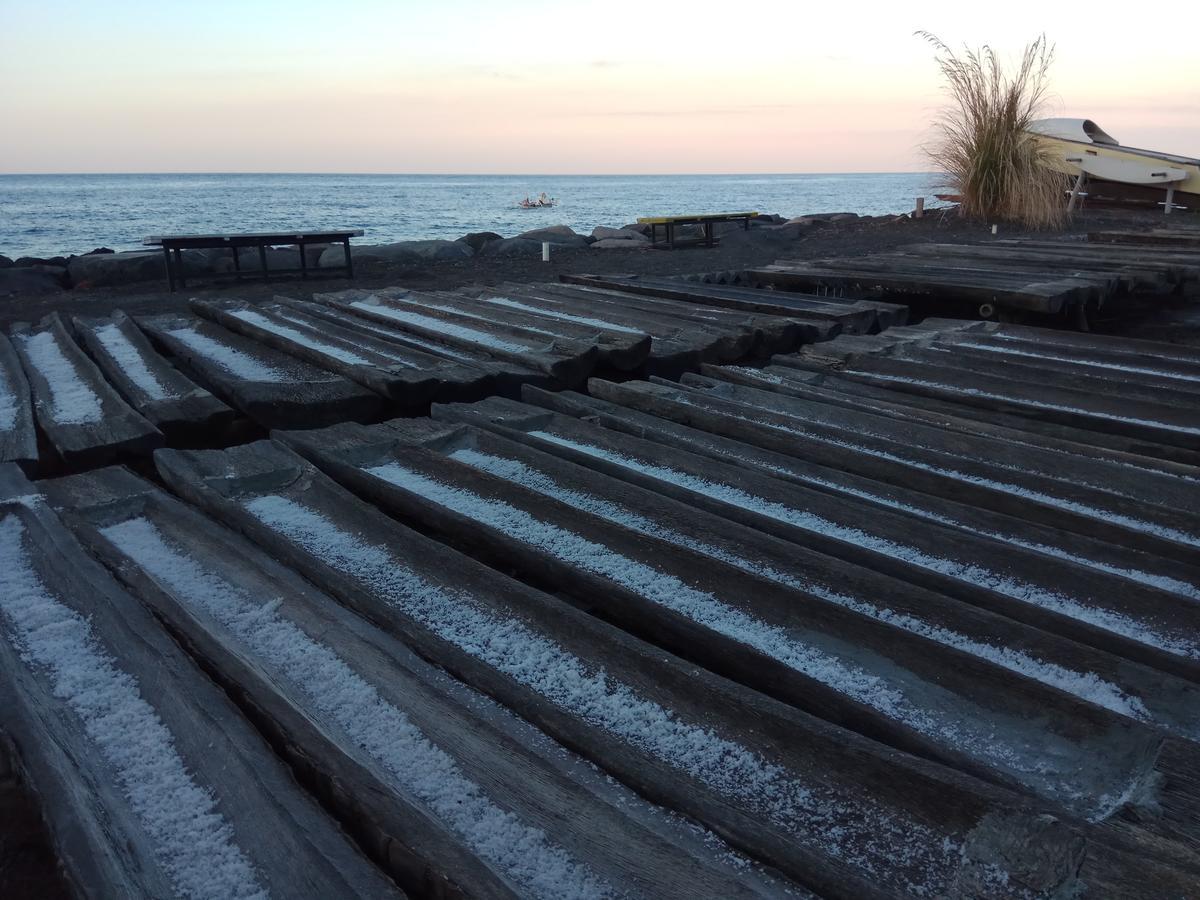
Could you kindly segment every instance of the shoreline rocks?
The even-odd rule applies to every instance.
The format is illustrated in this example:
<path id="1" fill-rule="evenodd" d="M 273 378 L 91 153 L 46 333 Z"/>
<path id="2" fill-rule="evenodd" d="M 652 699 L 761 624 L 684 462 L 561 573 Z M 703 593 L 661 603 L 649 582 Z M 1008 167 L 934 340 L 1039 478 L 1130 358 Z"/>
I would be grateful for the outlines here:
<path id="1" fill-rule="evenodd" d="M 461 261 L 474 257 L 540 257 L 542 242 L 550 243 L 555 251 L 584 249 L 611 250 L 647 249 L 651 246 L 649 226 L 632 223 L 617 227 L 596 225 L 587 236 L 564 224 L 547 225 L 508 237 L 489 231 L 471 232 L 454 240 L 441 239 L 400 241 L 383 244 L 351 244 L 354 263 L 375 262 L 417 266 L 431 262 Z M 66 289 L 84 290 L 166 279 L 161 250 L 116 251 L 101 246 L 84 255 L 41 257 L 0 258 L 0 296 L 49 293 Z M 802 238 L 808 233 L 850 222 L 870 224 L 894 221 L 896 216 L 869 217 L 846 212 L 830 212 L 791 217 L 766 213 L 753 219 L 748 230 L 739 223 L 716 223 L 713 233 L 725 243 L 784 243 Z M 235 271 L 232 256 L 226 249 L 184 251 L 182 258 L 187 278 L 201 278 L 227 275 Z M 312 268 L 340 267 L 345 263 L 342 244 L 305 246 L 306 264 Z M 299 250 L 293 246 L 267 249 L 267 271 L 300 268 Z M 241 272 L 260 272 L 260 258 L 256 248 L 242 248 L 239 258 Z M 681 239 L 701 237 L 701 226 L 680 226 L 675 233 Z"/>
<path id="2" fill-rule="evenodd" d="M 466 259 L 476 254 L 468 243 L 457 240 L 436 240 L 404 241 L 378 245 L 351 245 L 351 257 L 356 262 L 372 259 L 393 262 L 405 262 L 414 263 L 441 260 Z M 319 265 L 323 267 L 337 267 L 344 264 L 344 249 L 341 244 L 329 246 L 320 256 Z"/>

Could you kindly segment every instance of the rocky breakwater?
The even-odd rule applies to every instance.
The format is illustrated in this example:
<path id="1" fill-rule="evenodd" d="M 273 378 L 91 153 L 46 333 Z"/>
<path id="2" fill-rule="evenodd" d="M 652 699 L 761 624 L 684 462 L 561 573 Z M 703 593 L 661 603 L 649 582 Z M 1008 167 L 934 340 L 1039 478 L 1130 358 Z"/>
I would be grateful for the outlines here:
<path id="1" fill-rule="evenodd" d="M 543 242 L 551 244 L 553 253 L 604 251 L 643 251 L 651 247 L 649 226 L 630 224 L 619 227 L 597 226 L 588 234 L 582 234 L 563 224 L 534 229 L 509 238 L 493 232 L 474 232 L 453 240 L 419 240 L 350 246 L 355 265 L 418 269 L 462 263 L 473 258 L 535 258 L 541 255 Z M 84 290 L 166 280 L 162 253 L 157 250 L 116 251 L 99 247 L 85 254 L 42 258 L 24 257 L 14 260 L 0 255 L 0 297 L 37 296 L 68 290 Z M 852 213 L 828 213 L 789 218 L 778 215 L 761 215 L 751 221 L 749 229 L 736 222 L 715 224 L 715 235 L 726 245 L 785 246 L 814 232 L 849 224 L 860 228 L 906 220 L 907 216 L 860 217 Z M 234 272 L 234 256 L 226 249 L 184 251 L 181 259 L 188 278 L 209 278 Z M 339 245 L 309 245 L 304 250 L 309 268 L 335 268 L 345 264 L 344 246 Z M 301 263 L 297 248 L 274 248 L 266 251 L 267 270 L 298 269 Z M 243 272 L 260 272 L 262 264 L 257 248 L 242 248 L 236 266 Z M 677 227 L 676 236 L 681 239 L 701 237 L 700 225 Z"/>

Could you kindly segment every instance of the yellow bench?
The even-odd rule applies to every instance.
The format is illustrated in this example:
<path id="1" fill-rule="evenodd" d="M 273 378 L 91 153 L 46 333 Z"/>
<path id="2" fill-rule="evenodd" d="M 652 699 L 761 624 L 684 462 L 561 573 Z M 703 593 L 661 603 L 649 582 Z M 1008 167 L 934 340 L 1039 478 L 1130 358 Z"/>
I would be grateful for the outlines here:
<path id="1" fill-rule="evenodd" d="M 657 240 L 657 231 L 660 226 L 665 229 L 666 238 L 664 245 L 673 250 L 677 246 L 687 244 L 703 244 L 710 247 L 716 243 L 713 234 L 713 224 L 719 222 L 742 221 L 745 229 L 749 230 L 750 220 L 758 216 L 759 212 L 731 212 L 727 213 L 700 214 L 671 216 L 641 217 L 637 220 L 638 224 L 651 226 L 651 240 L 653 246 L 664 246 Z M 675 241 L 675 226 L 698 224 L 703 228 L 703 237 L 684 241 Z"/>

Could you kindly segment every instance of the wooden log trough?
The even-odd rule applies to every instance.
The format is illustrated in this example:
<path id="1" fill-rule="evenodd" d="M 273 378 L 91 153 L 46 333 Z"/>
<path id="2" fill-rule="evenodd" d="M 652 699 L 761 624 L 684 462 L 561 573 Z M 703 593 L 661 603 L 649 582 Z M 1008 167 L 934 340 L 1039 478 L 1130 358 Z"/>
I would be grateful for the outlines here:
<path id="1" fill-rule="evenodd" d="M 78 544 L 39 493 L 11 463 L 0 466 L 0 676 L 0 699 L 4 731 L 15 747 L 24 779 L 34 792 L 68 885 L 78 897 L 255 897 L 264 896 L 385 898 L 402 895 L 357 850 L 314 800 L 299 788 L 288 769 L 224 694 L 170 638 L 147 609 L 125 591 Z"/>
<path id="2" fill-rule="evenodd" d="M 393 344 L 374 336 L 359 334 L 284 304 L 253 306 L 242 301 L 194 301 L 191 306 L 199 315 L 265 345 L 345 377 L 384 396 L 395 405 L 395 411 L 413 413 L 426 409 L 430 401 L 448 396 L 480 396 L 481 388 L 486 388 L 487 373 L 473 367 Z"/>
<path id="3" fill-rule="evenodd" d="M 1144 706 L 1159 727 L 1185 737 L 1196 737 L 1191 698 L 1198 687 L 1189 682 L 964 603 L 934 589 L 902 581 L 862 565 L 802 546 L 673 498 L 573 462 L 554 451 L 555 444 L 538 444 L 530 432 L 557 419 L 546 396 L 542 408 L 497 398 L 482 403 L 434 407 L 437 420 L 474 425 L 499 437 L 476 434 L 473 439 L 486 449 L 457 453 L 456 458 L 490 471 L 511 473 L 520 483 L 640 533 L 649 533 L 753 573 L 812 593 L 823 599 L 970 653 L 1111 709 L 1121 708 L 1091 694 L 1090 672 L 1119 686 L 1115 696 L 1126 694 Z M 812 482 L 814 468 L 776 454 L 590 398 L 561 396 L 552 405 L 600 426 L 717 458 L 735 458 L 748 469 L 774 472 L 781 479 Z M 412 428 L 415 424 L 392 421 L 380 426 Z M 1064 672 L 1081 673 L 1072 682 L 1058 677 Z M 830 470 L 816 469 L 817 477 Z"/>
<path id="4" fill-rule="evenodd" d="M 576 386 L 590 375 L 600 355 L 597 342 L 553 337 L 524 328 L 473 319 L 454 313 L 430 308 L 409 298 L 406 289 L 388 289 L 374 292 L 353 290 L 329 294 L 314 294 L 314 299 L 340 310 L 414 334 L 420 338 L 484 353 L 548 375 L 564 386 Z"/>
<path id="5" fill-rule="evenodd" d="M 109 318 L 73 317 L 72 322 L 74 332 L 106 378 L 137 411 L 162 432 L 167 441 L 184 442 L 203 441 L 216 444 L 225 443 L 237 415 L 234 410 L 188 379 L 154 350 L 146 336 L 124 312 L 117 310 Z"/>
<path id="6" fill-rule="evenodd" d="M 170 314 L 137 317 L 137 324 L 194 379 L 264 428 L 283 426 L 315 426 L 349 419 L 368 420 L 379 417 L 387 406 L 383 397 L 359 384 L 199 318 Z"/>
<path id="7" fill-rule="evenodd" d="M 1017 326 L 990 325 L 987 332 L 971 331 L 948 341 L 984 342 L 1011 356 L 1016 364 L 1005 368 L 1003 356 L 997 356 L 999 365 L 987 375 L 953 363 L 955 353 L 941 353 L 935 358 L 912 360 L 903 358 L 905 339 L 891 342 L 879 335 L 880 345 L 857 345 L 857 339 L 843 338 L 836 348 L 833 341 L 818 350 L 803 347 L 798 354 L 775 356 L 773 363 L 811 369 L 835 368 L 840 377 L 907 394 L 1022 417 L 1032 427 L 1049 434 L 1100 433 L 1104 446 L 1193 465 L 1200 464 L 1200 433 L 1193 401 L 1199 368 L 1189 361 L 1188 348 L 1176 349 L 1164 344 L 1162 361 L 1147 359 L 1141 347 L 1118 353 L 1121 339 L 1090 339 L 1101 348 L 1096 356 L 1089 357 L 1081 344 L 1067 344 L 1067 353 L 1060 351 L 1061 333 L 1038 328 L 1031 344 L 1029 331 L 1009 331 Z M 1074 387 L 1063 386 L 1060 373 L 1039 374 L 1036 363 L 1044 355 L 1076 363 L 1077 380 Z M 1179 386 L 1169 393 L 1168 400 L 1139 398 L 1154 397 L 1153 388 L 1168 377 Z M 1126 383 L 1121 396 L 1108 396 L 1103 386 L 1115 379 Z M 1107 379 L 1086 381 L 1107 369 Z"/>
<path id="8" fill-rule="evenodd" d="M 364 621 L 253 545 L 126 470 L 110 469 L 47 483 L 45 492 L 89 549 L 107 564 L 235 698 L 369 854 L 407 890 L 423 897 L 597 897 L 621 893 L 686 898 L 710 891 L 729 897 L 777 896 L 784 890 L 747 867 L 741 872 L 720 849 L 707 847 L 670 820 L 638 820 L 639 800 L 605 785 L 602 779 L 571 777 L 579 766 L 532 728 L 431 666 L 393 637 Z"/>
<path id="9" fill-rule="evenodd" d="M 1184 855 L 1200 847 L 1200 819 L 1190 805 L 1194 795 L 1191 772 L 1200 771 L 1200 743 L 1174 738 L 1167 749 L 1158 727 L 1135 724 L 1137 705 L 1110 712 L 960 651 L 823 598 L 793 581 L 790 585 L 657 535 L 658 523 L 638 531 L 589 512 L 573 497 L 555 498 L 525 485 L 538 476 L 505 477 L 515 460 L 495 455 L 502 441 L 464 426 L 433 426 L 426 420 L 397 420 L 384 426 L 349 426 L 276 435 L 354 491 L 498 568 L 503 567 L 608 621 L 716 672 L 806 711 L 892 745 L 1038 797 L 1083 821 L 1102 821 L 1115 813 L 1110 800 L 1134 779 L 1173 785 L 1180 795 L 1153 801 L 1172 812 L 1158 821 L 1137 809 L 1127 810 L 1125 824 L 1156 833 L 1155 840 L 1178 842 Z M 1151 758 L 1164 762 L 1169 770 L 1153 776 L 1145 768 Z M 472 463 L 488 457 L 489 469 Z"/>
<path id="10" fill-rule="evenodd" d="M 225 451 L 163 451 L 155 456 L 162 476 L 175 490 L 260 543 L 266 551 L 453 674 L 491 696 L 644 795 L 698 820 L 745 851 L 829 897 L 879 897 L 922 893 L 1006 897 L 1014 878 L 1032 891 L 1075 890 L 1082 896 L 1153 896 L 1182 891 L 1192 877 L 1128 837 L 1071 823 L 1000 787 L 883 747 L 694 666 L 416 533 L 359 500 L 279 444 L 257 443 Z M 392 493 L 381 490 L 373 500 L 398 512 Z"/>
<path id="11" fill-rule="evenodd" d="M 0 333 L 0 463 L 12 463 L 17 465 L 27 474 L 33 474 L 38 462 L 37 434 L 35 430 L 33 408 L 29 384 L 12 344 L 6 335 Z"/>
<path id="12" fill-rule="evenodd" d="M 701 305 L 672 299 L 578 284 L 547 284 L 538 289 L 556 297 L 566 299 L 591 308 L 601 307 L 638 316 L 649 315 L 668 324 L 684 322 L 726 339 L 715 344 L 710 352 L 720 354 L 724 362 L 742 358 L 748 354 L 767 355 L 776 351 L 771 348 L 823 340 L 840 331 L 839 323 L 793 311 L 778 315 L 724 308 L 715 304 Z M 709 361 L 718 361 L 709 355 Z"/>
<path id="13" fill-rule="evenodd" d="M 444 391 L 451 394 L 460 393 L 467 400 L 493 395 L 518 395 L 522 384 L 532 384 L 543 387 L 552 387 L 557 383 L 550 375 L 470 349 L 457 348 L 412 334 L 323 304 L 276 296 L 280 315 L 289 321 L 307 325 L 323 333 L 333 333 L 353 341 L 381 341 L 383 350 L 389 353 L 400 353 L 405 360 L 412 361 L 415 365 L 445 367 Z"/>
<path id="14" fill-rule="evenodd" d="M 1122 580 L 1085 566 L 962 533 L 952 527 L 915 520 L 905 514 L 752 473 L 736 458 L 718 462 L 644 439 L 617 434 L 560 415 L 551 424 L 530 426 L 526 439 L 574 461 L 824 553 L 883 572 L 976 605 L 1194 681 L 1198 678 L 1197 657 L 1193 654 L 1195 606 L 1151 585 Z M 582 416 L 595 414 L 586 397 L 530 393 L 530 398 L 553 409 L 566 409 Z"/>
<path id="15" fill-rule="evenodd" d="M 652 339 L 650 334 L 635 328 L 614 328 L 587 322 L 577 322 L 561 318 L 547 317 L 525 310 L 513 310 L 497 304 L 481 303 L 460 293 L 410 291 L 407 297 L 424 308 L 468 319 L 523 329 L 537 333 L 549 339 L 596 343 L 598 350 L 596 366 L 619 372 L 637 371 L 642 367 L 650 353 Z"/>
<path id="16" fill-rule="evenodd" d="M 813 458 L 876 478 L 953 499 L 968 500 L 977 506 L 1194 565 L 1200 529 L 1197 513 L 1198 485 L 1175 477 L 1145 475 L 1115 463 L 1076 458 L 1058 451 L 1019 446 L 989 438 L 946 433 L 935 426 L 824 403 L 819 397 L 785 397 L 772 390 L 742 386 L 689 375 L 681 383 L 640 383 L 626 388 L 594 381 L 595 396 L 612 397 L 679 421 L 688 418 L 707 421 L 711 429 L 804 458 Z"/>
<path id="17" fill-rule="evenodd" d="M 723 367 L 724 378 L 754 378 L 757 384 L 768 383 L 773 387 L 784 382 L 793 385 L 801 381 L 820 391 L 827 402 L 909 417 L 965 433 L 992 435 L 1018 444 L 1028 443 L 1091 458 L 1113 460 L 1143 471 L 1154 471 L 1191 478 L 1196 467 L 1183 461 L 1193 457 L 1185 450 L 1104 431 L 1102 421 L 1088 429 L 1021 415 L 1019 411 L 1007 412 L 971 405 L 969 393 L 955 401 L 891 389 L 859 379 L 844 368 L 847 358 L 869 350 L 840 339 L 826 343 L 824 352 L 808 346 L 799 354 L 778 357 L 773 365 L 760 369 Z M 944 336 L 952 331 L 939 326 L 936 333 Z M 984 326 L 988 323 L 976 322 L 961 325 Z M 831 347 L 840 340 L 839 348 Z"/>
<path id="18" fill-rule="evenodd" d="M 629 328 L 652 335 L 652 344 L 644 371 L 656 374 L 674 374 L 697 367 L 702 361 L 740 358 L 750 352 L 754 343 L 754 334 L 739 322 L 718 330 L 712 323 L 692 320 L 596 300 L 569 293 L 554 285 L 505 285 L 479 292 L 478 301 L 490 305 L 506 305 L 525 314 L 599 325 L 610 328 Z"/>
<path id="19" fill-rule="evenodd" d="M 9 330 L 31 390 L 37 426 L 46 439 L 59 464 L 71 468 L 84 468 L 107 464 L 117 460 L 147 456 L 164 442 L 162 433 L 128 404 L 109 383 L 93 361 L 86 356 L 71 337 L 57 313 L 52 313 L 35 325 L 17 323 Z"/>
<path id="20" fill-rule="evenodd" d="M 952 490 L 939 497 L 912 489 L 902 483 L 887 483 L 848 472 L 831 464 L 822 465 L 766 450 L 756 451 L 738 442 L 736 452 L 772 460 L 761 464 L 765 470 L 809 481 L 815 486 L 853 494 L 947 524 L 964 525 L 1009 543 L 1037 547 L 1051 543 L 1094 566 L 1118 571 L 1122 576 L 1150 583 L 1161 582 L 1200 599 L 1200 567 L 1192 560 L 1179 561 L 1081 534 L 1038 524 L 1029 517 L 995 512 L 989 509 L 960 502 Z M 875 413 L 905 421 L 919 421 L 973 436 L 986 436 L 1010 445 L 1077 454 L 1084 459 L 1119 466 L 1120 483 L 1134 498 L 1148 494 L 1186 512 L 1197 489 L 1188 472 L 1163 470 L 1151 459 L 1125 454 L 1079 451 L 1093 448 L 1064 441 L 1045 441 L 1032 434 L 963 419 L 956 420 L 942 414 L 928 414 L 922 409 L 844 394 L 826 386 L 828 380 L 784 367 L 757 370 L 731 367 L 706 367 L 701 376 L 685 376 L 683 384 L 713 389 L 707 379 L 766 390 L 774 394 Z M 727 444 L 729 439 L 621 408 L 620 421 L 639 421 L 643 427 L 669 434 L 704 453 Z"/>
<path id="21" fill-rule="evenodd" d="M 645 275 L 618 275 L 610 276 L 563 274 L 559 278 L 566 283 L 663 298 L 716 307 L 775 315 L 795 315 L 826 320 L 840 325 L 843 332 L 849 334 L 872 333 L 894 325 L 905 324 L 908 311 L 907 306 L 874 301 L 846 300 L 831 296 L 810 295 L 788 292 L 771 292 L 750 288 L 711 284 L 698 281 Z"/>

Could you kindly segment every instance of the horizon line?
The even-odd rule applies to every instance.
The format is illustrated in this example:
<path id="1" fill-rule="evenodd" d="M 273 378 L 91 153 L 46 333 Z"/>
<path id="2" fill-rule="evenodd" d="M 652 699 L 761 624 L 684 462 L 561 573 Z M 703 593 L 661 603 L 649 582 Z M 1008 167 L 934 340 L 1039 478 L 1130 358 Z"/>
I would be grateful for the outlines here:
<path id="1" fill-rule="evenodd" d="M 381 172 L 307 171 L 264 171 L 156 171 L 124 172 L 0 172 L 0 177 L 60 177 L 175 176 L 246 176 L 263 175 L 365 177 L 469 177 L 481 178 L 520 177 L 555 178 L 589 177 L 594 178 L 615 177 L 786 177 L 816 175 L 936 175 L 940 173 L 921 170 L 773 172 L 647 172 L 601 173 L 576 172 L 570 173 L 508 172 Z"/>

